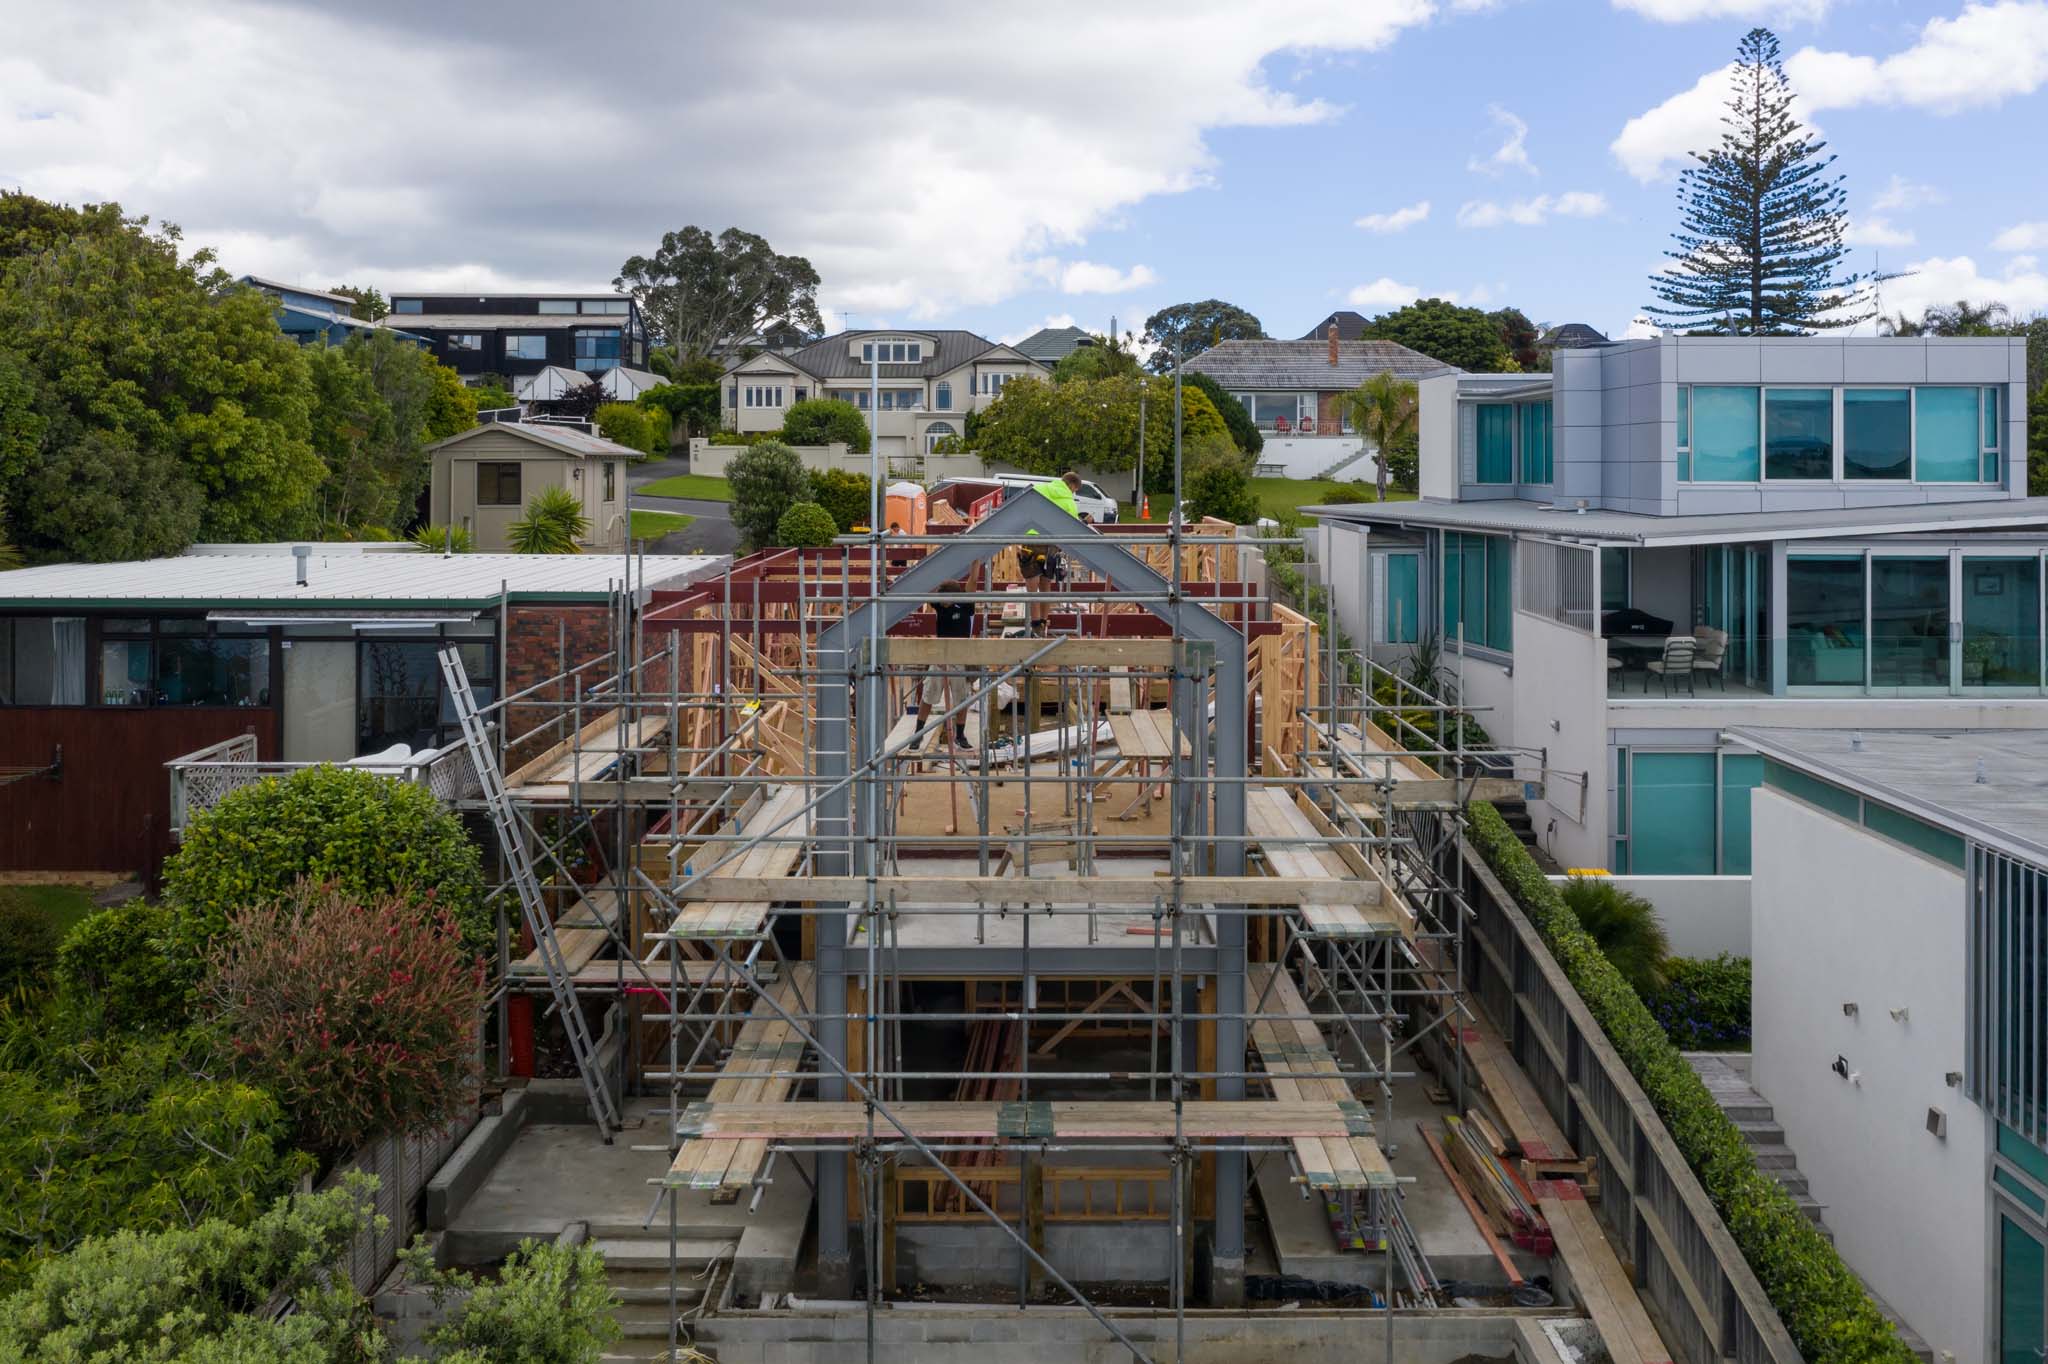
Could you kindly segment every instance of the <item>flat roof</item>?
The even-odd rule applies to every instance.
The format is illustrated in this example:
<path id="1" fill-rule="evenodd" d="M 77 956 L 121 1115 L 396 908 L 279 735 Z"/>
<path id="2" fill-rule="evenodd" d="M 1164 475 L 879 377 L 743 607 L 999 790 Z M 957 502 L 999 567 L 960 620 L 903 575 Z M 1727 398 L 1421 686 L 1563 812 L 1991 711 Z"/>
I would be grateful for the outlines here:
<path id="1" fill-rule="evenodd" d="M 516 600 L 602 600 L 627 580 L 626 557 L 620 554 L 537 555 L 465 554 L 446 556 L 429 551 L 363 553 L 358 546 L 314 543 L 305 587 L 297 587 L 291 546 L 251 546 L 248 553 L 204 552 L 143 561 L 51 565 L 0 572 L 0 608 L 107 608 L 133 604 L 140 608 L 252 606 L 491 606 L 503 590 Z M 651 555 L 633 559 L 632 583 L 649 587 L 679 587 L 724 565 L 728 555 Z"/>
<path id="2" fill-rule="evenodd" d="M 1741 727 L 1725 731 L 1725 738 L 1808 774 L 1896 808 L 1968 838 L 2048 868 L 2048 729 L 1921 731 Z"/>
<path id="3" fill-rule="evenodd" d="M 1822 538 L 1857 535 L 1937 533 L 1960 528 L 2048 527 L 2048 497 L 1963 502 L 1663 516 L 1592 509 L 1581 511 L 1566 506 L 1515 499 L 1451 502 L 1432 499 L 1395 503 L 1361 503 L 1304 507 L 1309 514 L 1330 519 L 1376 524 L 1538 534 L 1561 539 L 1644 545 L 1720 543 L 1760 539 Z"/>

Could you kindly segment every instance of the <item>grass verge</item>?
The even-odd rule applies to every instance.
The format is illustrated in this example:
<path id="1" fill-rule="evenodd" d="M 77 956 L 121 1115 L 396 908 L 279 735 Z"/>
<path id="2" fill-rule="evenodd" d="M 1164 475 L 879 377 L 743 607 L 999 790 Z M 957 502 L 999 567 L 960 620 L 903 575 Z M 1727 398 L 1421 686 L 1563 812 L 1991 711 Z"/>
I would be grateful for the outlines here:
<path id="1" fill-rule="evenodd" d="M 635 497 L 643 496 L 681 498 L 708 501 L 731 502 L 733 495 L 727 480 L 717 476 L 688 474 L 671 476 L 640 485 L 632 490 Z"/>

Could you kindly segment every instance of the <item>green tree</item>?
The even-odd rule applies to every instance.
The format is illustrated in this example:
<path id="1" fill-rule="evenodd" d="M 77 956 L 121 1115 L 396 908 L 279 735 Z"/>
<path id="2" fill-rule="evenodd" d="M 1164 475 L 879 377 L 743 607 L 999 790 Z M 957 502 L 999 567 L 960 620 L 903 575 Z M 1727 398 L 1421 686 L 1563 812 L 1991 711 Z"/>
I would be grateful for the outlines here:
<path id="1" fill-rule="evenodd" d="M 1191 518 L 1211 517 L 1243 525 L 1255 524 L 1259 516 L 1258 505 L 1250 487 L 1249 474 L 1241 457 L 1230 456 L 1206 459 L 1185 472 L 1183 482 Z"/>
<path id="2" fill-rule="evenodd" d="M 1097 336 L 1091 343 L 1078 346 L 1053 365 L 1052 376 L 1055 384 L 1080 379 L 1088 380 L 1139 376 L 1142 367 L 1129 347 L 1114 337 Z"/>
<path id="3" fill-rule="evenodd" d="M 804 501 L 791 504 L 778 519 L 774 544 L 789 547 L 821 547 L 830 543 L 838 531 L 832 515 L 816 502 Z"/>
<path id="4" fill-rule="evenodd" d="M 1132 469 L 1138 458 L 1140 392 L 1145 393 L 1144 462 L 1148 490 L 1161 493 L 1172 488 L 1174 388 L 1171 378 L 1157 376 L 1143 379 L 1117 378 L 1055 384 L 1036 378 L 1014 379 L 982 415 L 970 440 L 984 460 L 1015 466 L 1029 473 L 1054 474 L 1076 467 L 1097 473 L 1117 473 Z M 1184 382 L 1181 394 L 1184 463 L 1192 469 L 1199 454 L 1220 442 L 1234 450 L 1225 419 L 1203 390 Z"/>
<path id="5" fill-rule="evenodd" d="M 70 434 L 45 446 L 9 495 L 19 545 L 31 558 L 112 561 L 151 558 L 177 554 L 199 537 L 204 515 L 204 493 L 166 447 L 140 444 L 134 435 L 122 430 L 82 429 L 67 417 L 58 426 Z"/>
<path id="6" fill-rule="evenodd" d="M 93 1016 L 86 1030 L 170 1032 L 186 1025 L 193 1016 L 201 964 L 197 949 L 180 931 L 180 914 L 167 905 L 138 898 L 91 914 L 74 926 L 58 949 L 58 976 L 61 987 Z"/>
<path id="7" fill-rule="evenodd" d="M 476 412 L 510 408 L 518 405 L 518 400 L 510 389 L 500 385 L 480 384 L 470 389 Z"/>
<path id="8" fill-rule="evenodd" d="M 313 438 L 328 473 L 318 498 L 321 524 L 344 532 L 365 526 L 397 533 L 410 523 L 432 471 L 427 446 L 434 440 L 474 425 L 474 408 L 458 377 L 428 352 L 383 330 L 356 331 L 342 346 L 311 347 L 307 352 L 314 398 Z"/>
<path id="9" fill-rule="evenodd" d="M 684 438 L 708 435 L 717 428 L 720 412 L 718 384 L 714 382 L 677 383 L 656 384 L 642 393 L 636 401 L 642 405 L 661 410 L 676 433 Z"/>
<path id="10" fill-rule="evenodd" d="M 1828 175 L 1835 159 L 1791 111 L 1795 97 L 1781 63 L 1777 39 L 1768 29 L 1754 28 L 1740 41 L 1720 147 L 1692 154 L 1696 164 L 1681 172 L 1678 190 L 1682 225 L 1673 235 L 1677 248 L 1664 253 L 1673 263 L 1649 281 L 1657 300 L 1646 311 L 1675 325 L 1742 335 L 1783 335 L 1848 327 L 1874 316 L 1862 293 L 1868 277 L 1843 270 L 1847 216 L 1843 177 Z"/>
<path id="11" fill-rule="evenodd" d="M 665 455 L 668 447 L 668 419 L 661 409 L 648 407 L 635 403 L 606 402 L 597 408 L 594 418 L 600 434 L 606 439 L 628 447 L 645 456 Z"/>
<path id="12" fill-rule="evenodd" d="M 1573 876 L 1561 887 L 1564 900 L 1616 970 L 1641 995 L 1652 994 L 1664 986 L 1663 964 L 1669 953 L 1669 941 L 1653 905 L 1641 896 L 1620 888 L 1605 876 Z"/>
<path id="13" fill-rule="evenodd" d="M 1337 396 L 1333 401 L 1351 425 L 1378 454 L 1375 459 L 1377 501 L 1386 502 L 1393 461 L 1387 456 L 1403 438 L 1414 434 L 1419 410 L 1417 385 L 1382 371 L 1357 388 Z"/>
<path id="14" fill-rule="evenodd" d="M 478 424 L 479 399 L 486 396 L 487 390 L 468 388 L 452 368 L 435 362 L 430 369 L 432 384 L 423 420 L 423 437 L 430 444 L 470 429 Z"/>
<path id="15" fill-rule="evenodd" d="M 1152 314 L 1146 321 L 1145 340 L 1155 347 L 1150 368 L 1159 373 L 1171 372 L 1176 348 L 1182 362 L 1224 340 L 1266 338 L 1260 319 L 1243 309 L 1219 299 L 1171 305 Z"/>
<path id="16" fill-rule="evenodd" d="M 843 441 L 853 453 L 867 453 L 870 447 L 870 433 L 867 421 L 855 405 L 840 399 L 813 399 L 796 401 L 787 410 L 779 439 L 790 446 L 813 446 Z"/>
<path id="17" fill-rule="evenodd" d="M 1539 329 L 1520 309 L 1505 307 L 1489 314 L 1501 333 L 1502 341 L 1516 369 L 1526 372 L 1534 372 L 1549 368 L 1543 354 L 1537 343 Z"/>
<path id="18" fill-rule="evenodd" d="M 1973 303 L 1967 300 L 1957 300 L 1953 304 L 1928 306 L 1919 320 L 1908 319 L 1904 314 L 1879 319 L 1879 329 L 1886 334 L 1905 337 L 1936 336 L 1973 336 L 1982 337 L 2018 334 L 2012 326 L 2010 309 L 2000 302 Z"/>
<path id="19" fill-rule="evenodd" d="M 728 339 L 753 333 L 772 319 L 783 319 L 813 333 L 823 326 L 814 300 L 821 278 L 804 257 L 777 254 L 762 236 L 730 227 L 714 238 L 707 230 L 692 225 L 667 233 L 652 256 L 632 256 L 622 266 L 613 286 L 634 296 L 649 327 L 681 361 L 707 356 Z"/>
<path id="20" fill-rule="evenodd" d="M 2048 496 L 2048 381 L 2044 381 L 2031 394 L 2028 413 L 2028 491 L 2030 496 Z"/>
<path id="21" fill-rule="evenodd" d="M 577 496 L 567 488 L 557 485 L 543 488 L 527 501 L 523 515 L 507 527 L 507 538 L 513 552 L 524 554 L 573 554 L 581 552 L 581 543 L 590 531 L 590 523 Z"/>
<path id="22" fill-rule="evenodd" d="M 1471 372 L 1499 372 L 1506 371 L 1512 358 L 1497 321 L 1477 308 L 1462 307 L 1442 299 L 1422 299 L 1371 321 L 1366 330 L 1365 337 L 1396 342 L 1442 363 Z"/>
<path id="23" fill-rule="evenodd" d="M 850 533 L 855 525 L 866 524 L 872 509 L 872 485 L 867 475 L 844 469 L 833 468 L 810 476 L 812 498 L 830 514 L 839 534 Z"/>
<path id="24" fill-rule="evenodd" d="M 1215 379 L 1204 373 L 1184 370 L 1182 376 L 1183 389 L 1192 388 L 1200 390 L 1218 411 L 1236 448 L 1245 456 L 1257 456 L 1263 448 L 1263 437 L 1252 416 L 1241 401 L 1227 392 Z"/>
<path id="25" fill-rule="evenodd" d="M 794 504 L 811 500 L 809 476 L 796 452 L 778 441 L 764 441 L 752 445 L 728 462 L 727 480 L 732 492 L 731 519 L 751 547 L 758 548 L 776 544 L 777 527 L 783 514 Z"/>
<path id="26" fill-rule="evenodd" d="M 391 311 L 388 302 L 376 287 L 338 285 L 331 288 L 328 292 L 354 299 L 351 315 L 360 321 L 375 322 L 389 315 Z"/>

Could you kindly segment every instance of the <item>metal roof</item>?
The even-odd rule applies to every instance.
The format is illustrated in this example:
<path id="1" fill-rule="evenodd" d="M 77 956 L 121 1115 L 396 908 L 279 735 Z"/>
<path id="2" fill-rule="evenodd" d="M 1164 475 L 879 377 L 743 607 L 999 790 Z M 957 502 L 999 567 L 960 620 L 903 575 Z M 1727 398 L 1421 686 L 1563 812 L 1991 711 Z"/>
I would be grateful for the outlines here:
<path id="1" fill-rule="evenodd" d="M 429 551 L 361 553 L 355 545 L 314 544 L 308 567 L 308 586 L 295 585 L 295 559 L 289 548 L 240 554 L 207 553 L 119 563 L 50 565 L 0 572 L 0 607 L 104 607 L 124 604 L 201 607 L 375 604 L 391 606 L 490 606 L 504 589 L 515 599 L 601 600 L 627 579 L 624 555 L 439 554 Z M 649 556 L 633 559 L 632 584 L 650 587 L 678 587 L 722 567 L 728 556 Z"/>
<path id="2" fill-rule="evenodd" d="M 497 330 L 516 330 L 533 331 L 575 328 L 590 329 L 620 329 L 628 325 L 630 318 L 623 314 L 568 314 L 392 313 L 380 321 L 380 325 L 417 329 L 478 332 Z"/>
<path id="3" fill-rule="evenodd" d="M 800 348 L 773 356 L 820 380 L 843 379 L 868 380 L 871 367 L 849 352 L 850 343 L 868 337 L 911 337 L 931 342 L 919 363 L 882 363 L 882 380 L 923 379 L 945 374 L 996 349 L 1009 349 L 967 330 L 867 329 L 837 333 Z M 741 367 L 736 363 L 728 368 L 728 373 Z"/>
<path id="4" fill-rule="evenodd" d="M 1970 838 L 2048 868 L 2048 730 L 1911 731 L 1743 727 L 1727 730 L 1725 737 L 1772 759 Z"/>
<path id="5" fill-rule="evenodd" d="M 1308 506 L 1303 511 L 1328 519 L 1370 523 L 1537 534 L 1563 539 L 1647 545 L 1728 543 L 1749 540 L 1938 533 L 1961 529 L 2048 526 L 2048 497 L 1957 503 L 1666 516 L 1573 508 L 1513 499 L 1449 502 L 1438 500 Z"/>
<path id="6" fill-rule="evenodd" d="M 443 439 L 428 448 L 431 453 L 486 433 L 509 433 L 582 458 L 611 458 L 637 460 L 643 457 L 643 452 L 583 431 L 566 424 L 521 421 L 485 423 Z"/>
<path id="7" fill-rule="evenodd" d="M 1184 368 L 1206 374 L 1225 388 L 1338 391 L 1354 388 L 1380 372 L 1410 379 L 1454 371 L 1453 367 L 1394 342 L 1378 340 L 1338 341 L 1338 364 L 1330 365 L 1327 339 L 1290 341 L 1225 340 L 1184 362 Z"/>

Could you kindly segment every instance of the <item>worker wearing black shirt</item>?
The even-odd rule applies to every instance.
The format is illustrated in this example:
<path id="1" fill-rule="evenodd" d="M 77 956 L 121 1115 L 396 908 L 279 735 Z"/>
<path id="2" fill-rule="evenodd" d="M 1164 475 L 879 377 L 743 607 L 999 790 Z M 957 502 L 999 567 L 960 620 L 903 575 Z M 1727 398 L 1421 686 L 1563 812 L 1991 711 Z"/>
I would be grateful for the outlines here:
<path id="1" fill-rule="evenodd" d="M 937 617 L 936 634 L 940 639 L 965 639 L 973 637 L 978 614 L 976 604 L 969 602 L 941 601 L 932 604 Z M 920 700 L 928 712 L 936 714 L 948 704 L 949 679 L 946 674 L 947 668 L 958 669 L 960 664 L 933 665 L 922 681 Z M 955 747 L 963 749 L 968 747 L 964 708 L 952 721 Z M 944 595 L 965 594 L 968 585 L 961 580 L 941 584 L 940 592 Z"/>

